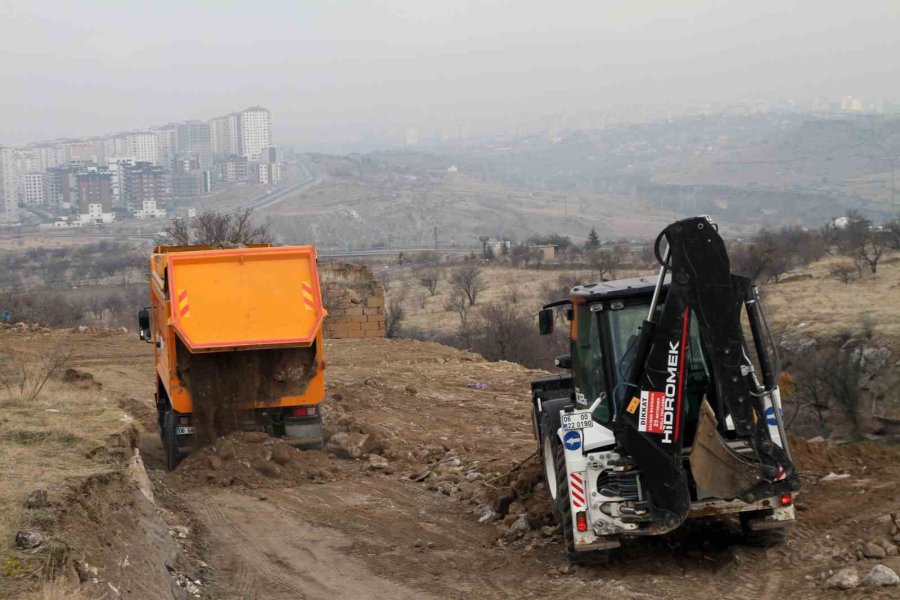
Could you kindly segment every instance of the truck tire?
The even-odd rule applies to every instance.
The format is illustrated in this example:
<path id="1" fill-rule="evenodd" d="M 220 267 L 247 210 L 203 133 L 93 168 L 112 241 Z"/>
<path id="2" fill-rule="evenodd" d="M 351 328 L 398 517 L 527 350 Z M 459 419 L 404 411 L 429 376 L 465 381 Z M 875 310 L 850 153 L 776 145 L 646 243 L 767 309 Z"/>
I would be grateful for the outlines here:
<path id="1" fill-rule="evenodd" d="M 165 454 L 166 470 L 171 471 L 176 468 L 181 457 L 177 442 L 175 414 L 170 408 L 163 413 L 161 437 Z"/>
<path id="2" fill-rule="evenodd" d="M 772 529 L 756 530 L 751 529 L 750 523 L 752 520 L 761 518 L 770 515 L 771 511 L 764 510 L 762 511 L 742 512 L 739 515 L 744 540 L 747 545 L 758 547 L 770 547 L 782 544 L 786 542 L 788 531 L 788 527 L 781 527 Z"/>

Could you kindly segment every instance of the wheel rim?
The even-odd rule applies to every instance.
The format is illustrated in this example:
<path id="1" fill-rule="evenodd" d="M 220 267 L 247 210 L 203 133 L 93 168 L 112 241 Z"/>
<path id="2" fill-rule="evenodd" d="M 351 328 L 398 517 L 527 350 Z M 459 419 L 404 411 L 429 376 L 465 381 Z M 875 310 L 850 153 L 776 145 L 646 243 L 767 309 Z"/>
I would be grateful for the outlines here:
<path id="1" fill-rule="evenodd" d="M 553 449 L 549 437 L 545 435 L 543 446 L 543 457 L 545 474 L 545 478 L 549 494 L 554 501 L 557 499 L 557 482 L 555 460 Z"/>

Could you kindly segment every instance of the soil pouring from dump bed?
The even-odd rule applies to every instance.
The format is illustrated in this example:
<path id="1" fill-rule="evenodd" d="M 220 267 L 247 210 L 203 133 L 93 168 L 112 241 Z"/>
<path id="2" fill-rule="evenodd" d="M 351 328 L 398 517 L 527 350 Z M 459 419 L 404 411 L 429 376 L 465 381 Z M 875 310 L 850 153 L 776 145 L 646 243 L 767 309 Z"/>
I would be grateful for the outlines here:
<path id="1" fill-rule="evenodd" d="M 276 401 L 284 397 L 301 395 L 316 372 L 316 347 L 197 353 L 191 353 L 178 339 L 177 356 L 178 376 L 190 392 L 196 421 L 197 443 L 206 444 L 227 433 L 241 429 L 249 415 L 241 409 L 250 403 Z"/>

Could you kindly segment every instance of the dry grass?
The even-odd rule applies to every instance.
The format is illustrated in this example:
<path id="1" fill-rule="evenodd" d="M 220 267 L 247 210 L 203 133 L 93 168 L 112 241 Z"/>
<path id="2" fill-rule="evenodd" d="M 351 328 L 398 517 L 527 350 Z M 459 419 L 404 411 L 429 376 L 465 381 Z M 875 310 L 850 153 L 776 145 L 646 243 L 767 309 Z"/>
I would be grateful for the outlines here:
<path id="1" fill-rule="evenodd" d="M 109 437 L 126 429 L 128 419 L 113 402 L 88 389 L 80 389 L 51 377 L 37 394 L 22 396 L 0 388 L 0 470 L 3 474 L 0 484 L 0 562 L 5 575 L 0 581 L 0 598 L 13 598 L 29 592 L 38 594 L 28 598 L 75 598 L 61 585 L 48 585 L 40 591 L 34 591 L 35 581 L 33 574 L 40 575 L 43 563 L 41 556 L 21 552 L 14 547 L 15 533 L 23 527 L 45 532 L 53 528 L 53 514 L 45 509 L 26 509 L 22 502 L 29 491 L 40 488 L 47 491 L 50 503 L 62 501 L 70 493 L 71 487 L 87 476 L 107 471 L 114 467 L 104 452 L 88 457 L 92 450 L 104 446 Z M 33 356 L 25 370 L 34 377 L 42 378 L 44 361 Z M 0 368 L 5 369 L 8 377 L 11 363 L 7 356 L 0 355 Z"/>
<path id="2" fill-rule="evenodd" d="M 792 273 L 787 276 L 812 276 L 807 279 L 799 279 L 765 287 L 766 305 L 774 322 L 783 327 L 793 336 L 824 337 L 846 332 L 859 332 L 870 325 L 875 336 L 900 342 L 900 254 L 894 253 L 883 257 L 876 275 L 863 268 L 862 278 L 845 284 L 830 274 L 832 267 L 846 258 L 840 257 L 829 257 Z"/>
<path id="3" fill-rule="evenodd" d="M 479 295 L 474 310 L 491 303 L 515 304 L 527 312 L 536 314 L 540 307 L 551 300 L 546 293 L 552 288 L 560 291 L 551 299 L 562 299 L 564 286 L 558 285 L 560 280 L 571 279 L 583 284 L 598 280 L 596 273 L 583 269 L 540 270 L 536 269 L 519 269 L 503 266 L 490 266 L 483 269 L 482 277 L 486 284 L 485 291 Z M 438 268 L 440 279 L 435 296 L 430 296 L 428 291 L 419 284 L 414 271 L 407 269 L 393 273 L 387 294 L 389 298 L 403 297 L 406 314 L 405 326 L 409 328 L 446 333 L 451 333 L 459 327 L 459 316 L 445 307 L 452 296 L 452 287 L 449 280 L 454 265 L 446 265 Z M 631 277 L 639 274 L 631 269 L 617 273 L 617 278 Z"/>

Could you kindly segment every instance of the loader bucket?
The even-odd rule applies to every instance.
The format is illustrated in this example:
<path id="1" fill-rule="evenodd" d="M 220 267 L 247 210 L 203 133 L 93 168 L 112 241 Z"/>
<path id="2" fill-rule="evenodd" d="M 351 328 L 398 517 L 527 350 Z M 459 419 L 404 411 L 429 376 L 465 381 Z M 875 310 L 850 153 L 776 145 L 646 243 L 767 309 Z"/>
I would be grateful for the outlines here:
<path id="1" fill-rule="evenodd" d="M 698 500 L 712 497 L 727 500 L 735 499 L 755 487 L 762 479 L 759 465 L 749 461 L 731 449 L 718 432 L 718 423 L 715 414 L 708 402 L 704 397 L 700 410 L 697 428 L 689 460 L 692 473 L 697 485 L 697 494 Z"/>

